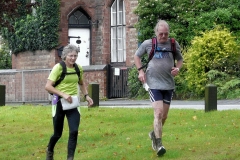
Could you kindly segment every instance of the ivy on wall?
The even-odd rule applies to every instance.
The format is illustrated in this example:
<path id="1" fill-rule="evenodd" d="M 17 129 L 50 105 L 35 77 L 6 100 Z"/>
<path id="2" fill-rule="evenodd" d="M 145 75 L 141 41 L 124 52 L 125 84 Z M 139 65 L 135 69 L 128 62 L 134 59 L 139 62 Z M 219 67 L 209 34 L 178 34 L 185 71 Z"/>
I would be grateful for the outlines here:
<path id="1" fill-rule="evenodd" d="M 2 35 L 5 40 L 7 40 L 9 46 L 12 51 L 12 53 L 16 54 L 20 52 L 28 51 L 43 50 L 50 50 L 58 45 L 59 34 L 58 36 L 60 17 L 59 18 L 60 5 L 59 0 L 43 1 L 45 0 L 36 0 L 36 3 L 32 4 L 30 8 L 30 13 L 28 5 L 25 2 L 25 0 L 19 0 L 19 4 L 17 9 L 19 16 L 11 21 L 13 29 L 5 27 L 1 28 Z"/>

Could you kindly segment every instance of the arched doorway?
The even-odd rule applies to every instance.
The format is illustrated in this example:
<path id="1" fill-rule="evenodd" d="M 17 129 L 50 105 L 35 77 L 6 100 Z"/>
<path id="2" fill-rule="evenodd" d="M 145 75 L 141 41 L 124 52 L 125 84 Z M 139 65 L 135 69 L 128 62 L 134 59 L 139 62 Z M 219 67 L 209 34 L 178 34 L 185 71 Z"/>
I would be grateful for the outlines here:
<path id="1" fill-rule="evenodd" d="M 90 17 L 80 8 L 76 10 L 69 16 L 68 23 L 69 31 L 68 29 L 69 42 L 70 44 L 74 44 L 80 48 L 80 52 L 78 53 L 78 57 L 76 62 L 80 64 L 82 66 L 89 66 L 90 64 L 90 59 L 91 55 L 90 48 L 90 27 L 91 29 L 90 21 Z M 80 42 L 76 40 L 81 40 L 81 43 L 79 44 L 76 42 Z"/>

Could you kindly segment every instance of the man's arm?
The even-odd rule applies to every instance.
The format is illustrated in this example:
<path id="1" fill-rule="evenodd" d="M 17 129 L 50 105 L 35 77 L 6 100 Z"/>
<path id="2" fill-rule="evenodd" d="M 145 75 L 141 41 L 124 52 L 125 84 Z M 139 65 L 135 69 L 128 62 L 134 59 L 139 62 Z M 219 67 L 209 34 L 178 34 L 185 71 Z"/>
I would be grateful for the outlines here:
<path id="1" fill-rule="evenodd" d="M 134 62 L 137 69 L 141 67 L 142 67 L 141 58 L 139 56 L 135 55 L 134 56 Z"/>
<path id="2" fill-rule="evenodd" d="M 141 67 L 142 67 L 141 58 L 139 56 L 135 55 L 134 56 L 134 62 L 137 69 Z M 146 81 L 145 74 L 143 70 L 143 69 L 139 70 L 138 71 L 139 75 L 138 76 L 139 80 L 143 83 L 147 82 Z"/>

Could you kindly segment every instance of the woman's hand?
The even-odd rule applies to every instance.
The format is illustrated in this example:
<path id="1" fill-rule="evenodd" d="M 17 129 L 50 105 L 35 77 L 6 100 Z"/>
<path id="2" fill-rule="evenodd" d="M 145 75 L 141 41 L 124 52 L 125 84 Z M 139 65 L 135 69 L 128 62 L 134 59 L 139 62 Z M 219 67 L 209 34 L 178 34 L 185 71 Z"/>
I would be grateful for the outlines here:
<path id="1" fill-rule="evenodd" d="M 67 103 L 68 101 L 71 105 L 72 101 L 72 97 L 70 95 L 63 93 L 62 95 L 62 99 L 63 97 L 66 101 L 67 99 Z"/>
<path id="2" fill-rule="evenodd" d="M 87 95 L 86 98 L 87 103 L 88 101 L 88 106 L 92 106 L 94 104 L 92 98 Z"/>

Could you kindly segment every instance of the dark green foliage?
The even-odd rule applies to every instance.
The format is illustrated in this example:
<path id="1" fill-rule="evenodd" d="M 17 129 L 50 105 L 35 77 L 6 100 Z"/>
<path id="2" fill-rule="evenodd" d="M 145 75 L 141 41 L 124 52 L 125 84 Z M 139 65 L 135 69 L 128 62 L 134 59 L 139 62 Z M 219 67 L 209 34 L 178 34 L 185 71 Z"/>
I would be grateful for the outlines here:
<path id="1" fill-rule="evenodd" d="M 240 80 L 236 74 L 235 75 L 227 74 L 226 72 L 215 70 L 210 70 L 207 74 L 208 79 L 211 79 L 211 82 L 217 86 L 218 96 L 219 99 L 235 99 L 240 97 Z M 239 75 L 239 72 L 238 73 Z"/>
<path id="2" fill-rule="evenodd" d="M 148 98 L 148 92 L 146 92 L 138 78 L 138 72 L 135 66 L 133 66 L 130 70 L 129 68 L 128 85 L 129 95 L 128 93 L 129 98 L 134 98 L 138 99 L 139 98 Z"/>
<path id="3" fill-rule="evenodd" d="M 26 14 L 29 9 L 27 8 L 19 7 L 18 9 L 22 16 L 12 21 L 14 30 L 11 30 L 6 27 L 2 28 L 2 34 L 4 38 L 8 41 L 10 49 L 16 54 L 20 52 L 28 51 L 43 50 L 48 50 L 52 49 L 58 45 L 58 40 L 59 20 L 60 22 L 59 15 L 59 1 L 57 0 L 48 1 L 46 2 L 41 0 L 37 0 L 38 4 L 40 4 L 35 6 L 36 13 Z"/>
<path id="4" fill-rule="evenodd" d="M 7 43 L 3 43 L 1 44 L 0 53 L 0 69 L 11 69 L 11 55 L 7 45 L 5 44 Z"/>
<path id="5" fill-rule="evenodd" d="M 158 19 L 163 19 L 169 22 L 171 29 L 171 36 L 176 38 L 181 45 L 186 46 L 190 45 L 191 40 L 196 36 L 198 36 L 201 31 L 209 30 L 213 28 L 217 24 L 221 24 L 229 28 L 232 33 L 236 36 L 239 42 L 240 32 L 240 1 L 236 0 L 221 1 L 217 0 L 204 0 L 206 1 L 198 0 L 194 1 L 184 0 L 139 0 L 139 4 L 135 12 L 139 17 L 139 21 L 136 25 L 136 27 L 141 34 L 139 36 L 139 41 L 141 42 L 146 39 L 154 35 L 153 29 Z"/>
<path id="6" fill-rule="evenodd" d="M 183 78 L 185 77 L 187 73 L 187 69 L 185 64 L 184 62 L 183 66 L 180 71 L 178 75 L 174 78 L 175 80 L 175 94 L 173 98 L 178 99 L 189 99 L 193 97 L 192 95 L 193 95 L 192 91 L 187 87 L 187 84 L 185 79 Z"/>

